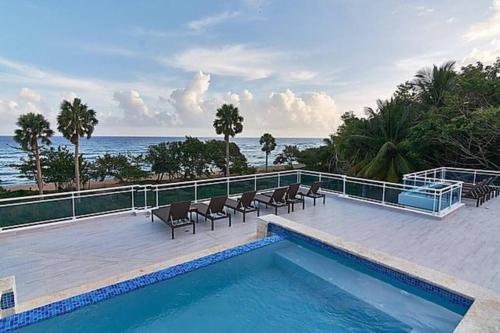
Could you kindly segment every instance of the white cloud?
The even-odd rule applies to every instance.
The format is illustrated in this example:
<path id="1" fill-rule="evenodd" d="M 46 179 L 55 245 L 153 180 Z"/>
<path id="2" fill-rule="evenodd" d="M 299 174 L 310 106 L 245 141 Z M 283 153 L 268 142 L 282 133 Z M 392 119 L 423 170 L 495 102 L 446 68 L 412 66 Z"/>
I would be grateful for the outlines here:
<path id="1" fill-rule="evenodd" d="M 0 132 L 5 133 L 12 133 L 13 130 L 18 117 L 23 114 L 31 112 L 44 114 L 46 117 L 48 113 L 39 102 L 41 99 L 40 95 L 33 91 L 27 88 L 22 88 L 17 96 L 11 99 L 4 101 L 0 99 Z"/>
<path id="2" fill-rule="evenodd" d="M 451 17 L 447 19 L 446 22 L 448 23 L 452 23 L 456 21 L 456 18 L 455 17 Z"/>
<path id="3" fill-rule="evenodd" d="M 417 15 L 418 16 L 422 16 L 430 14 L 434 12 L 434 8 L 431 8 L 423 6 L 419 6 L 415 7 Z"/>
<path id="4" fill-rule="evenodd" d="M 227 11 L 217 15 L 209 16 L 196 20 L 191 21 L 187 23 L 188 28 L 194 31 L 199 32 L 208 28 L 224 22 L 225 21 L 232 19 L 240 15 L 240 12 L 236 11 L 230 12 L 232 11 Z"/>
<path id="5" fill-rule="evenodd" d="M 143 119 L 144 117 L 149 118 L 153 117 L 154 115 L 145 103 L 139 92 L 135 90 L 129 90 L 127 91 L 118 91 L 113 94 L 113 100 L 117 102 L 120 109 L 124 111 L 124 117 L 127 119 Z"/>
<path id="6" fill-rule="evenodd" d="M 490 44 L 485 47 L 480 49 L 474 48 L 463 60 L 463 64 L 469 64 L 479 62 L 477 61 L 487 64 L 492 63 L 496 61 L 497 57 L 500 57 L 500 40 L 493 40 Z"/>
<path id="7" fill-rule="evenodd" d="M 20 97 L 25 99 L 29 101 L 34 101 L 36 102 L 40 101 L 41 97 L 39 94 L 32 90 L 28 88 L 22 88 L 19 94 Z"/>
<path id="8" fill-rule="evenodd" d="M 98 54 L 96 55 L 112 56 L 131 57 L 135 57 L 139 55 L 137 52 L 122 47 L 110 45 L 103 45 L 94 43 L 88 44 L 83 43 L 79 43 L 75 45 L 85 51 L 89 53 Z"/>
<path id="9" fill-rule="evenodd" d="M 185 88 L 177 89 L 171 94 L 169 101 L 176 111 L 170 115 L 172 124 L 180 123 L 193 127 L 205 126 L 211 123 L 216 109 L 223 103 L 230 103 L 238 107 L 245 120 L 245 132 L 249 135 L 256 135 L 265 130 L 271 131 L 276 135 L 284 136 L 305 135 L 312 136 L 325 135 L 335 129 L 339 123 L 340 115 L 333 98 L 325 92 L 308 92 L 297 94 L 288 88 L 282 92 L 272 92 L 262 99 L 257 99 L 249 90 L 245 90 L 240 94 L 230 92 L 217 96 L 207 97 L 210 83 L 210 76 L 199 71 Z"/>
<path id="10" fill-rule="evenodd" d="M 495 37 L 500 35 L 500 0 L 493 0 L 493 4 L 492 8 L 493 12 L 492 16 L 487 19 L 486 21 L 475 24 L 471 26 L 465 35 L 465 38 L 470 41 L 479 39 Z"/>
<path id="11" fill-rule="evenodd" d="M 182 122 L 182 119 L 191 120 L 204 114 L 205 112 L 203 105 L 204 103 L 204 97 L 210 85 L 210 75 L 202 73 L 204 72 L 197 72 L 185 88 L 175 89 L 171 94 L 168 100 L 177 113 L 171 115 L 176 119 L 172 122 Z"/>
<path id="12" fill-rule="evenodd" d="M 79 96 L 74 92 L 72 91 L 68 91 L 70 92 L 65 92 L 61 94 L 61 99 L 63 100 L 72 101 Z"/>
<path id="13" fill-rule="evenodd" d="M 201 70 L 212 74 L 239 77 L 248 80 L 253 80 L 266 78 L 274 74 L 273 65 L 279 59 L 279 53 L 268 49 L 257 48 L 239 44 L 214 48 L 197 48 L 191 49 L 176 55 L 172 58 L 163 58 L 159 59 L 161 63 L 188 71 L 195 72 Z"/>
<path id="14" fill-rule="evenodd" d="M 439 65 L 446 61 L 450 60 L 445 52 L 433 52 L 431 53 L 427 53 L 405 58 L 399 60 L 395 62 L 396 69 L 407 73 L 413 75 L 417 71 L 423 68 L 426 68 L 434 64 Z"/>
<path id="15" fill-rule="evenodd" d="M 302 70 L 300 71 L 293 71 L 289 73 L 289 79 L 293 81 L 309 81 L 315 79 L 318 75 L 318 73 L 312 71 Z"/>

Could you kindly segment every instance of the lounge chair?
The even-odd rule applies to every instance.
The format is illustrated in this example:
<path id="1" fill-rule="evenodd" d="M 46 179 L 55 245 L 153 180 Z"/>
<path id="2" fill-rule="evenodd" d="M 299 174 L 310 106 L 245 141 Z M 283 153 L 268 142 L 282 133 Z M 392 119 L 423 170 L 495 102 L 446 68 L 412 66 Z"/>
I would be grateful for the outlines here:
<path id="1" fill-rule="evenodd" d="M 305 207 L 305 201 L 303 196 L 298 197 L 298 192 L 300 187 L 300 183 L 290 184 L 286 195 L 286 199 L 289 204 L 291 204 L 291 209 L 293 213 L 294 209 L 294 205 L 297 203 L 302 203 L 302 209 L 306 208 Z"/>
<path id="2" fill-rule="evenodd" d="M 325 194 L 319 193 L 319 190 L 321 186 L 321 182 L 314 182 L 309 188 L 307 192 L 299 192 L 298 195 L 302 197 L 303 200 L 305 196 L 313 199 L 313 204 L 315 207 L 316 203 L 316 199 L 321 198 L 323 198 L 323 204 L 325 204 L 326 197 Z"/>
<path id="3" fill-rule="evenodd" d="M 243 222 L 245 222 L 246 213 L 256 211 L 259 217 L 260 209 L 256 206 L 252 204 L 254 200 L 256 194 L 255 190 L 250 192 L 246 192 L 242 194 L 241 198 L 235 199 L 237 200 L 232 199 L 228 199 L 225 204 L 226 207 L 233 209 L 234 213 L 237 211 L 243 213 Z"/>
<path id="4" fill-rule="evenodd" d="M 294 205 L 297 203 L 302 203 L 302 207 L 304 210 L 305 206 L 305 201 L 303 197 L 298 197 L 298 192 L 300 187 L 300 183 L 293 183 L 295 184 L 290 184 L 287 189 L 286 196 L 285 198 L 292 208 L 291 209 L 293 213 L 294 209 Z M 272 196 L 273 192 L 265 192 L 261 194 L 270 197 Z"/>
<path id="5" fill-rule="evenodd" d="M 275 208 L 275 215 L 277 215 L 277 211 L 279 207 L 282 207 L 287 206 L 288 210 L 288 214 L 290 211 L 290 205 L 287 201 L 286 198 L 286 194 L 288 187 L 283 187 L 281 188 L 275 189 L 271 196 L 267 196 L 262 194 L 257 194 L 255 197 L 255 201 L 259 202 L 260 203 L 258 204 L 263 203 L 267 206 L 269 205 Z"/>
<path id="6" fill-rule="evenodd" d="M 190 204 L 189 200 L 184 202 L 176 202 L 171 204 L 170 206 L 158 208 L 151 211 L 151 221 L 154 222 L 154 215 L 167 224 L 171 229 L 171 234 L 173 240 L 174 238 L 174 230 L 177 228 L 183 227 L 188 225 L 192 225 L 193 230 L 193 234 L 195 234 L 195 223 L 188 216 L 190 209 Z"/>
<path id="7" fill-rule="evenodd" d="M 205 222 L 208 218 L 211 222 L 211 230 L 214 230 L 214 221 L 221 219 L 228 218 L 229 222 L 229 226 L 231 227 L 231 215 L 223 210 L 227 199 L 227 196 L 222 196 L 218 197 L 213 197 L 208 204 L 202 203 L 196 203 L 190 206 L 194 209 L 197 214 L 197 222 L 198 220 L 198 215 L 202 215 L 205 219 Z"/>

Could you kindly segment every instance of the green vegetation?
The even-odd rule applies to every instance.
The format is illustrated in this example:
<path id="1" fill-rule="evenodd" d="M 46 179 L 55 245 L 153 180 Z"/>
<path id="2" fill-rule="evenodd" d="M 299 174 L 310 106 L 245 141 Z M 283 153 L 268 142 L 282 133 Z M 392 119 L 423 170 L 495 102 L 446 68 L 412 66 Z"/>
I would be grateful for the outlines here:
<path id="1" fill-rule="evenodd" d="M 300 154 L 300 152 L 296 145 L 286 145 L 283 151 L 278 155 L 273 163 L 274 164 L 286 164 L 290 170 L 291 169 L 293 168 L 293 162 L 297 162 L 297 158 Z"/>
<path id="2" fill-rule="evenodd" d="M 343 122 L 336 133 L 325 139 L 325 146 L 303 150 L 296 154 L 297 161 L 304 164 L 308 169 L 349 174 L 368 178 L 391 181 L 400 181 L 403 174 L 424 168 L 444 166 L 485 169 L 500 169 L 500 58 L 493 64 L 487 67 L 480 63 L 466 66 L 457 71 L 453 62 L 418 71 L 413 80 L 399 85 L 390 100 L 378 101 L 376 109 L 366 108 L 367 117 L 359 117 L 350 112 L 346 113 L 341 117 Z"/>
<path id="3" fill-rule="evenodd" d="M 259 142 L 262 146 L 261 150 L 266 153 L 265 162 L 265 170 L 267 173 L 268 169 L 268 159 L 269 155 L 276 147 L 276 143 L 275 139 L 271 134 L 267 133 L 266 133 L 261 136 Z"/>
<path id="4" fill-rule="evenodd" d="M 189 179 L 194 179 L 198 177 L 206 177 L 214 173 L 219 172 L 226 174 L 227 162 L 227 156 L 225 152 L 227 142 L 216 140 L 209 140 L 205 142 L 193 137 L 186 137 L 186 141 L 169 142 L 151 146 L 148 149 L 148 153 L 145 158 L 151 167 L 151 171 L 156 175 L 157 181 L 161 181 L 166 174 L 170 180 L 178 178 Z M 242 174 L 253 172 L 253 169 L 249 167 L 246 157 L 241 152 L 235 143 L 229 143 L 231 173 Z"/>
<path id="5" fill-rule="evenodd" d="M 20 116 L 17 122 L 18 129 L 16 129 L 14 139 L 21 147 L 25 151 L 34 156 L 35 161 L 36 171 L 34 174 L 34 178 L 37 183 L 39 194 L 43 194 L 43 189 L 42 170 L 40 158 L 40 145 L 51 145 L 50 137 L 54 134 L 50 128 L 50 124 L 41 114 L 29 113 Z"/>
<path id="6" fill-rule="evenodd" d="M 223 134 L 224 136 L 224 140 L 226 143 L 226 177 L 230 177 L 230 150 L 229 139 L 237 134 L 242 132 L 243 128 L 243 122 L 244 118 L 240 116 L 238 108 L 233 106 L 232 104 L 223 104 L 218 110 L 217 108 L 216 118 L 213 123 L 213 125 L 218 135 Z"/>
<path id="7" fill-rule="evenodd" d="M 63 135 L 67 139 L 75 146 L 75 154 L 74 152 L 75 182 L 76 190 L 79 191 L 81 183 L 80 170 L 79 168 L 80 164 L 79 160 L 81 157 L 79 153 L 79 138 L 86 136 L 89 140 L 98 122 L 95 111 L 89 108 L 86 104 L 82 104 L 80 98 L 74 98 L 72 102 L 65 100 L 64 99 L 60 106 L 60 112 L 57 118 L 58 125 L 58 129 Z"/>

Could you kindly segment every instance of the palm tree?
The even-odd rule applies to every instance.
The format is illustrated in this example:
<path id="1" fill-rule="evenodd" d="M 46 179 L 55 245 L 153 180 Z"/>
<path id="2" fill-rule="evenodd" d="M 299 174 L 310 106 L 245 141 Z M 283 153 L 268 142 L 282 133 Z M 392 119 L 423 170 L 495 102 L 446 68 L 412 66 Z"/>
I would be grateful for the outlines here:
<path id="1" fill-rule="evenodd" d="M 20 145 L 23 150 L 30 152 L 34 155 L 36 166 L 36 180 L 40 195 L 43 195 L 43 183 L 41 166 L 40 155 L 40 147 L 39 140 L 42 144 L 51 145 L 50 137 L 55 133 L 50 129 L 50 125 L 49 123 L 42 114 L 28 113 L 23 115 L 18 118 L 17 125 L 20 128 L 15 130 L 14 140 Z"/>
<path id="2" fill-rule="evenodd" d="M 75 180 L 76 190 L 80 192 L 80 188 L 79 151 L 79 138 L 86 136 L 89 140 L 98 122 L 96 117 L 96 113 L 93 109 L 89 109 L 86 104 L 82 104 L 80 98 L 74 98 L 72 103 L 64 99 L 60 106 L 60 112 L 57 118 L 58 125 L 58 129 L 63 135 L 67 139 L 75 146 L 74 162 L 75 168 Z"/>
<path id="3" fill-rule="evenodd" d="M 434 64 L 432 69 L 428 68 L 422 69 L 418 71 L 412 83 L 417 89 L 419 93 L 421 101 L 426 104 L 432 106 L 439 107 L 444 105 L 444 98 L 445 92 L 450 90 L 453 85 L 456 75 L 454 69 L 455 61 L 449 61 L 438 67 Z"/>
<path id="4" fill-rule="evenodd" d="M 244 118 L 240 116 L 238 108 L 233 106 L 232 104 L 223 104 L 218 110 L 217 108 L 216 118 L 213 123 L 215 129 L 217 134 L 223 134 L 226 145 L 226 177 L 230 177 L 229 142 L 229 138 L 233 137 L 237 134 L 242 132 L 243 128 L 243 123 Z"/>
<path id="5" fill-rule="evenodd" d="M 261 136 L 259 142 L 262 146 L 261 149 L 266 155 L 265 170 L 267 173 L 268 169 L 268 159 L 269 155 L 276 147 L 276 143 L 275 139 L 271 134 L 267 133 L 266 133 Z"/>
<path id="6" fill-rule="evenodd" d="M 410 108 L 394 99 L 385 101 L 377 100 L 377 111 L 370 108 L 365 109 L 370 117 L 363 124 L 357 132 L 352 134 L 348 139 L 353 147 L 361 147 L 365 155 L 360 157 L 353 168 L 359 176 L 375 179 L 397 182 L 401 179 L 402 175 L 413 170 L 413 166 L 410 150 L 408 146 L 408 132 L 412 125 L 412 113 Z"/>

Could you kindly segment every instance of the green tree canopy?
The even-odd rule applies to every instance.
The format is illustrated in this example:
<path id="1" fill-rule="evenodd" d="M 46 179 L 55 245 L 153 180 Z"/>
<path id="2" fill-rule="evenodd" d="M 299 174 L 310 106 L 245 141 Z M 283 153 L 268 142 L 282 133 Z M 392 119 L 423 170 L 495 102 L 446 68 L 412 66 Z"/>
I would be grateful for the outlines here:
<path id="1" fill-rule="evenodd" d="M 226 176 L 229 177 L 230 173 L 230 156 L 229 139 L 237 134 L 242 132 L 243 128 L 243 124 L 244 118 L 239 114 L 239 110 L 231 104 L 224 104 L 216 111 L 216 118 L 213 123 L 213 125 L 218 135 L 223 134 L 226 145 Z"/>
<path id="2" fill-rule="evenodd" d="M 75 146 L 75 154 L 74 152 L 75 161 L 74 165 L 75 169 L 75 183 L 77 191 L 79 191 L 81 182 L 80 179 L 79 164 L 77 159 L 79 158 L 79 141 L 80 137 L 87 137 L 88 140 L 91 137 L 98 122 L 95 111 L 87 106 L 87 104 L 83 104 L 79 98 L 75 98 L 72 102 L 65 100 L 64 99 L 60 106 L 60 112 L 57 118 L 59 132 Z"/>
<path id="3" fill-rule="evenodd" d="M 50 145 L 51 141 L 50 139 L 54 132 L 50 128 L 50 123 L 41 114 L 29 113 L 22 115 L 18 118 L 17 125 L 19 128 L 15 130 L 14 140 L 20 145 L 22 149 L 34 155 L 36 170 L 35 178 L 39 190 L 39 194 L 43 194 L 43 180 L 41 163 L 40 158 L 40 144 L 45 145 Z"/>

